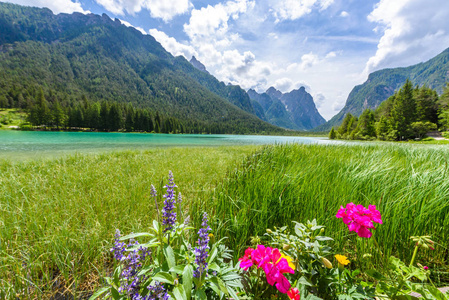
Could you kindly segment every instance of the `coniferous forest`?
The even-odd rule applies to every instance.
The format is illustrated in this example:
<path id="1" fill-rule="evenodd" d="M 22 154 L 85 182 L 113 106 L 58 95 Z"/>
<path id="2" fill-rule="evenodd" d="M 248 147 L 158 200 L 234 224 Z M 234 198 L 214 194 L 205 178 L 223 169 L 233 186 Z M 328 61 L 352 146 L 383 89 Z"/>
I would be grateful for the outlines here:
<path id="1" fill-rule="evenodd" d="M 429 131 L 433 131 L 439 129 L 442 131 L 449 129 L 449 84 L 447 84 L 441 96 L 434 90 L 426 86 L 419 87 L 419 86 L 414 87 L 411 81 L 407 80 L 400 90 L 396 92 L 374 110 L 366 109 L 358 118 L 349 113 L 345 117 L 341 125 L 335 129 L 333 127 L 329 134 L 329 138 L 334 139 L 367 140 L 374 139 L 394 141 L 397 140 L 420 139 L 424 137 Z"/>

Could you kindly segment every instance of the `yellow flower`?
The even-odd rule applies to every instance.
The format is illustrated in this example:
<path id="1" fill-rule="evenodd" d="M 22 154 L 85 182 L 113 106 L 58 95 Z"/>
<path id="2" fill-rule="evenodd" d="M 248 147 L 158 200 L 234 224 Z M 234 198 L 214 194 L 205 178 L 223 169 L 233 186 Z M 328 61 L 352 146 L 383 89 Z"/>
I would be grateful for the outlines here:
<path id="1" fill-rule="evenodd" d="M 294 270 L 295 270 L 295 265 L 292 258 L 288 256 L 283 254 L 284 253 L 281 253 L 281 257 L 279 259 L 276 263 L 277 263 L 283 258 L 285 258 L 287 260 L 288 264 L 290 267 L 291 268 Z"/>
<path id="2" fill-rule="evenodd" d="M 350 262 L 346 256 L 337 254 L 338 255 L 335 255 L 336 260 L 337 258 L 338 263 L 344 266 L 349 264 Z"/>

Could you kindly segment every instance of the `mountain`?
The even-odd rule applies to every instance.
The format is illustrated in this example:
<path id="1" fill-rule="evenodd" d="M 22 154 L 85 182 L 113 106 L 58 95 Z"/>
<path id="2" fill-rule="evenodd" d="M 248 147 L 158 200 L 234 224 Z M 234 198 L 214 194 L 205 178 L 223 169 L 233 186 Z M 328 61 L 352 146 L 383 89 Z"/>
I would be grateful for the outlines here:
<path id="1" fill-rule="evenodd" d="M 112 20 L 106 15 L 82 14 L 78 13 L 54 15 L 49 9 L 27 7 L 6 3 L 0 3 L 0 100 L 20 94 L 28 102 L 33 102 L 39 89 L 43 89 L 47 97 L 58 99 L 64 107 L 73 107 L 85 96 L 92 101 L 114 101 L 120 103 L 131 103 L 138 108 L 144 108 L 182 120 L 220 126 L 230 133 L 281 132 L 279 128 L 262 121 L 254 115 L 254 109 L 246 92 L 238 86 L 227 86 L 203 70 L 199 70 L 183 57 L 174 57 L 169 53 L 150 35 L 143 35 L 133 28 L 126 27 L 118 19 Z"/>
<path id="2" fill-rule="evenodd" d="M 285 94 L 277 90 L 273 87 L 270 87 L 265 93 L 259 94 L 255 90 L 249 89 L 248 94 L 253 103 L 257 103 L 265 114 L 263 119 L 274 125 L 289 129 L 300 130 L 309 130 L 326 122 L 325 119 L 320 115 L 314 103 L 312 96 L 302 87 Z"/>
<path id="3" fill-rule="evenodd" d="M 341 111 L 326 123 L 314 129 L 316 131 L 326 131 L 330 130 L 332 126 L 338 126 L 342 121 L 345 115 L 349 113 L 356 116 L 360 116 L 363 111 L 368 108 L 376 108 L 402 86 L 403 86 L 408 78 L 415 85 L 426 85 L 440 93 L 445 85 L 449 80 L 449 48 L 440 54 L 426 62 L 403 68 L 385 69 L 370 73 L 366 82 L 353 88 L 349 95 L 345 105 Z"/>
<path id="4" fill-rule="evenodd" d="M 196 56 L 192 56 L 191 60 L 189 61 L 194 67 L 203 72 L 205 72 L 209 74 L 209 72 L 207 71 L 205 66 L 199 61 L 194 57 Z"/>

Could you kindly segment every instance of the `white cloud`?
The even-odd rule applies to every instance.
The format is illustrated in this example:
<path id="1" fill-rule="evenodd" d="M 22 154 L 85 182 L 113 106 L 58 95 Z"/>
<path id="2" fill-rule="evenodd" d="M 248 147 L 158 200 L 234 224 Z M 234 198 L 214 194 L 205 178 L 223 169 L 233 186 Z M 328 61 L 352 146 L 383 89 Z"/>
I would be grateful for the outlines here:
<path id="1" fill-rule="evenodd" d="M 272 2 L 272 12 L 274 16 L 277 20 L 277 22 L 285 20 L 295 20 L 300 18 L 312 12 L 313 9 L 324 10 L 328 8 L 332 3 L 333 5 L 334 0 L 280 0 L 282 1 L 277 0 Z"/>
<path id="2" fill-rule="evenodd" d="M 91 12 L 83 10 L 81 5 L 78 1 L 64 0 L 1 0 L 3 1 L 17 4 L 26 6 L 39 7 L 46 7 L 53 11 L 53 13 L 57 14 L 62 13 L 67 13 L 80 12 L 86 14 Z"/>
<path id="3" fill-rule="evenodd" d="M 134 28 L 139 31 L 143 34 L 145 35 L 148 34 L 143 28 L 134 26 L 130 23 L 126 21 L 122 20 L 119 21 L 124 25 L 128 27 L 130 27 Z"/>
<path id="4" fill-rule="evenodd" d="M 290 91 L 293 84 L 293 81 L 289 78 L 284 77 L 284 78 L 277 79 L 274 84 L 274 87 L 278 90 L 284 93 Z"/>
<path id="5" fill-rule="evenodd" d="M 300 68 L 303 70 L 310 68 L 315 65 L 319 62 L 319 59 L 317 55 L 311 52 L 307 54 L 304 54 L 301 58 Z"/>
<path id="6" fill-rule="evenodd" d="M 449 1 L 445 0 L 430 0 L 426 1 L 418 0 L 381 0 L 368 17 L 368 20 L 378 24 L 375 30 L 384 33 L 378 44 L 376 54 L 369 59 L 366 65 L 365 72 L 368 73 L 382 68 L 389 67 L 407 66 L 427 60 L 438 54 L 449 46 Z"/>
<path id="7" fill-rule="evenodd" d="M 348 17 L 349 15 L 349 13 L 345 11 L 342 11 L 340 15 L 342 17 Z"/>
<path id="8" fill-rule="evenodd" d="M 152 17 L 156 18 L 160 18 L 166 22 L 170 21 L 174 16 L 182 14 L 187 13 L 192 6 L 189 0 L 169 0 L 171 1 L 163 0 L 94 0 L 99 4 L 109 11 L 115 14 L 120 15 L 124 15 L 125 11 L 130 14 L 134 14 L 139 12 L 143 9 L 149 10 Z"/>
<path id="9" fill-rule="evenodd" d="M 333 58 L 337 56 L 336 52 L 332 51 L 328 53 L 325 57 L 326 59 Z"/>
<path id="10" fill-rule="evenodd" d="M 177 42 L 175 38 L 169 36 L 163 32 L 156 29 L 150 29 L 149 32 L 165 49 L 175 56 L 183 55 L 186 59 L 190 60 L 192 56 L 198 56 L 196 50 L 191 46 L 187 45 Z"/>

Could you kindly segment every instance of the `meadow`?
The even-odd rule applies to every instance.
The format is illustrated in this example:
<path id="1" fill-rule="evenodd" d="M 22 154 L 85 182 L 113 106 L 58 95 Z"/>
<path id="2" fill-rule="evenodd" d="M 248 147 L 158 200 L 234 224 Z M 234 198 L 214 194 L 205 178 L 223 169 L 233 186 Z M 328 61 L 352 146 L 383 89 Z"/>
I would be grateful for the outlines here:
<path id="1" fill-rule="evenodd" d="M 0 244 L 1 248 L 0 285 L 13 290 L 20 295 L 47 295 L 52 292 L 81 295 L 86 295 L 100 285 L 100 278 L 109 274 L 113 265 L 110 251 L 114 232 L 117 227 L 124 233 L 145 231 L 155 214 L 155 208 L 149 196 L 150 183 L 155 185 L 161 199 L 169 170 L 173 171 L 178 190 L 183 195 L 185 210 L 192 215 L 193 222 L 198 225 L 201 211 L 209 211 L 213 232 L 218 237 L 228 236 L 227 242 L 237 258 L 249 244 L 251 237 L 259 236 L 262 241 L 267 228 L 290 226 L 292 221 L 304 222 L 314 219 L 326 226 L 325 234 L 334 238 L 333 246 L 341 253 L 353 257 L 353 267 L 383 269 L 390 254 L 408 260 L 414 247 L 409 237 L 413 235 L 431 235 L 436 244 L 435 251 L 420 251 L 417 260 L 431 268 L 433 278 L 442 284 L 448 283 L 449 194 L 448 167 L 449 149 L 436 145 L 361 144 L 357 145 L 298 145 L 174 148 L 75 156 L 23 162 L 0 161 Z M 375 204 L 382 214 L 383 224 L 376 227 L 373 240 L 356 239 L 335 215 L 340 206 L 348 203 Z"/>

